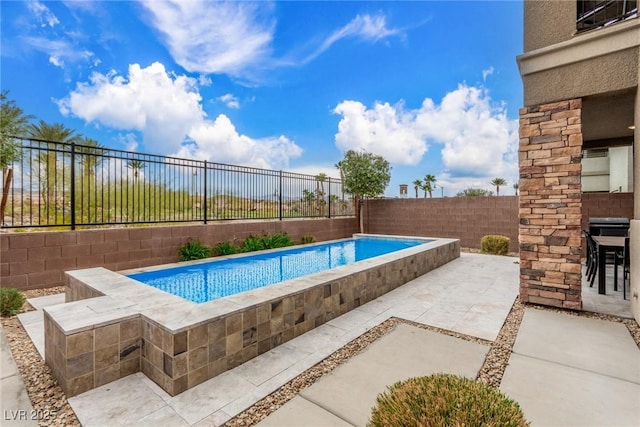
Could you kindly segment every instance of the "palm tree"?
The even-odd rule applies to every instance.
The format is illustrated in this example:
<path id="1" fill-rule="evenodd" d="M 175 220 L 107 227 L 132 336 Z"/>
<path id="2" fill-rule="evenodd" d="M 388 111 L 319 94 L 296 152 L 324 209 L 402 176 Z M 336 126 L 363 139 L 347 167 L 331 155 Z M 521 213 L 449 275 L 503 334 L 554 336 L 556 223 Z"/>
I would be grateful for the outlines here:
<path id="1" fill-rule="evenodd" d="M 496 195 L 499 196 L 499 192 L 500 186 L 503 186 L 507 184 L 506 180 L 500 177 L 496 177 L 489 183 L 492 185 L 496 187 Z"/>
<path id="2" fill-rule="evenodd" d="M 139 174 L 141 170 L 145 168 L 145 164 L 142 160 L 131 160 L 127 161 L 126 167 L 132 171 L 133 173 L 134 182 L 136 182 L 139 177 Z"/>
<path id="3" fill-rule="evenodd" d="M 0 203 L 0 223 L 4 223 L 4 214 L 13 173 L 12 164 L 21 158 L 21 152 L 19 144 L 12 137 L 19 136 L 25 133 L 27 128 L 28 122 L 33 116 L 23 114 L 23 110 L 15 104 L 15 101 L 7 101 L 8 90 L 0 93 L 0 168 L 2 171 L 2 186 L 3 190 L 2 199 Z"/>
<path id="4" fill-rule="evenodd" d="M 76 197 L 76 205 L 81 211 L 86 208 L 89 213 L 90 203 L 90 195 L 92 188 L 95 192 L 98 186 L 96 179 L 96 173 L 98 166 L 102 163 L 103 157 L 102 158 L 103 150 L 101 144 L 97 141 L 87 137 L 78 137 L 74 141 L 78 146 L 76 152 L 80 157 L 81 174 L 80 176 L 81 182 L 75 187 L 81 192 L 80 197 Z M 93 202 L 96 202 L 95 197 Z"/>
<path id="5" fill-rule="evenodd" d="M 315 176 L 316 182 L 316 199 L 317 205 L 316 209 L 321 213 L 324 214 L 324 206 L 326 203 L 324 198 L 325 194 L 324 187 L 324 183 L 327 179 L 327 175 L 325 173 L 321 173 Z"/>
<path id="6" fill-rule="evenodd" d="M 515 194 L 517 197 L 519 188 L 519 183 L 515 183 L 514 182 L 513 187 L 515 191 Z"/>
<path id="7" fill-rule="evenodd" d="M 44 168 L 44 172 L 41 178 L 41 193 L 44 198 L 45 210 L 50 220 L 55 212 L 55 201 L 57 181 L 57 165 L 58 157 L 55 142 L 66 143 L 70 143 L 74 141 L 74 136 L 75 130 L 70 129 L 60 123 L 49 125 L 41 119 L 38 124 L 29 124 L 27 131 L 30 137 L 42 140 L 47 141 L 47 149 L 42 149 L 42 154 L 38 155 L 37 160 Z"/>
<path id="8" fill-rule="evenodd" d="M 130 200 L 128 193 L 128 178 L 127 181 L 127 211 L 129 218 L 139 219 L 140 197 L 140 193 L 139 189 L 136 195 L 136 189 L 139 185 L 139 178 L 140 172 L 145 168 L 145 164 L 142 160 L 132 159 L 127 161 L 126 168 L 131 170 L 133 174 L 134 184 L 131 193 L 131 198 Z M 129 210 L 129 202 L 131 199 L 131 203 L 131 207 Z"/>
<path id="9" fill-rule="evenodd" d="M 432 198 L 432 191 L 436 188 L 435 184 L 437 180 L 436 179 L 434 175 L 428 174 L 424 176 L 424 187 L 425 191 L 429 193 L 429 197 Z M 426 198 L 426 193 L 425 196 Z"/>
<path id="10" fill-rule="evenodd" d="M 85 137 L 79 137 L 81 138 L 76 138 L 74 142 L 79 146 L 76 152 L 81 156 L 80 161 L 82 168 L 82 174 L 89 177 L 102 162 L 103 146 L 97 141 L 91 138 Z"/>
<path id="11" fill-rule="evenodd" d="M 418 198 L 418 193 L 419 189 L 422 189 L 422 182 L 420 179 L 416 179 L 413 183 L 415 191 L 415 197 Z"/>

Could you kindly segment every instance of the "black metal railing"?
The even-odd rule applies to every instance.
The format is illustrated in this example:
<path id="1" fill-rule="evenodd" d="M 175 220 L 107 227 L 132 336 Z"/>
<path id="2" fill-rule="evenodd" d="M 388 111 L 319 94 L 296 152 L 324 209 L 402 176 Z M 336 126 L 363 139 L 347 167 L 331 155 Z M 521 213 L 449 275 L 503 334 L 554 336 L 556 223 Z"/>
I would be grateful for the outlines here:
<path id="1" fill-rule="evenodd" d="M 247 219 L 275 219 L 348 216 L 354 214 L 350 195 L 343 193 L 342 181 L 321 175 L 316 176 L 141 153 L 69 143 L 63 143 L 22 138 L 13 138 L 21 153 L 20 159 L 2 174 L 2 228 L 68 227 L 72 228 L 111 225 L 213 221 Z"/>
<path id="2" fill-rule="evenodd" d="M 580 32 L 606 26 L 632 18 L 637 17 L 637 0 L 581 0 L 577 2 L 577 9 L 576 30 Z"/>

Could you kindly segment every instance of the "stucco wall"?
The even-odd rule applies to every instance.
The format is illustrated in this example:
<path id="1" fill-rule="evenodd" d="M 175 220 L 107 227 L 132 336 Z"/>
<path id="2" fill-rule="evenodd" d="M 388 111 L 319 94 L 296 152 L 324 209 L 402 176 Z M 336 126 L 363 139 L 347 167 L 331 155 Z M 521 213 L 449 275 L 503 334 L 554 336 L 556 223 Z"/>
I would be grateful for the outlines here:
<path id="1" fill-rule="evenodd" d="M 530 74 L 523 75 L 524 99 L 524 105 L 528 106 L 559 101 L 560 100 L 618 91 L 635 87 L 638 80 L 638 48 L 632 48 L 596 57 Z"/>
<path id="2" fill-rule="evenodd" d="M 568 40 L 572 37 L 576 29 L 577 7 L 575 1 L 560 0 L 552 1 L 528 0 L 524 2 L 524 51 L 530 51 Z"/>

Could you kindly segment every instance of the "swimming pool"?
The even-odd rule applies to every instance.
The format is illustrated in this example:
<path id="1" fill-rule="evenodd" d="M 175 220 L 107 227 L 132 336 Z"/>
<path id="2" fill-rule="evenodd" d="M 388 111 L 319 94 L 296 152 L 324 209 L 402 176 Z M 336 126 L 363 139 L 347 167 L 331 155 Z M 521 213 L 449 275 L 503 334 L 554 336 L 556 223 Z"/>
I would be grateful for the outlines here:
<path id="1" fill-rule="evenodd" d="M 430 239 L 395 239 L 372 237 L 357 237 L 349 240 L 291 248 L 273 252 L 256 254 L 240 258 L 216 260 L 189 265 L 126 275 L 131 278 L 169 293 L 197 303 L 201 303 L 248 291 L 292 279 L 323 271 L 430 242 Z"/>
<path id="2" fill-rule="evenodd" d="M 116 272 L 99 267 L 66 272 L 66 303 L 45 308 L 43 315 L 45 327 L 45 359 L 66 395 L 70 397 L 134 373 L 141 371 L 170 395 L 175 396 L 350 311 L 359 307 L 460 256 L 460 242 L 456 239 L 369 235 L 355 235 L 356 238 L 374 238 L 413 240 L 423 243 L 359 261 L 201 303 L 196 303 L 139 282 L 127 275 L 201 265 L 204 261 L 194 261 Z M 220 257 L 216 262 L 242 260 L 259 254 L 253 253 Z M 288 253 L 292 248 L 271 250 L 267 253 Z M 320 248 L 326 243 L 316 243 L 308 246 Z M 353 239 L 343 239 L 328 243 L 348 242 Z M 331 259 L 344 258 L 336 254 Z"/>

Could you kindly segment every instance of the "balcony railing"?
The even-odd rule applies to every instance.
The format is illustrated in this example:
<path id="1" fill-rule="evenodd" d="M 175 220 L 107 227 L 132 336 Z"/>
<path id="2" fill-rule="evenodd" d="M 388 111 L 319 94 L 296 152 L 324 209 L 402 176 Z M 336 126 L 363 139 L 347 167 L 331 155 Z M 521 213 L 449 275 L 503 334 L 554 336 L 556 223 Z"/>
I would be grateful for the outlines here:
<path id="1" fill-rule="evenodd" d="M 275 219 L 353 216 L 353 204 L 350 196 L 344 193 L 341 180 L 321 175 L 317 176 L 140 153 L 97 147 L 30 139 L 15 138 L 14 143 L 20 148 L 20 159 L 2 174 L 1 228 L 78 227 L 162 223 L 195 222 L 247 219 Z"/>
<path id="2" fill-rule="evenodd" d="M 637 0 L 610 0 L 604 1 L 600 0 L 598 1 L 577 1 L 577 17 L 576 28 L 578 32 L 581 32 L 601 27 L 605 27 L 624 20 L 637 17 Z"/>

